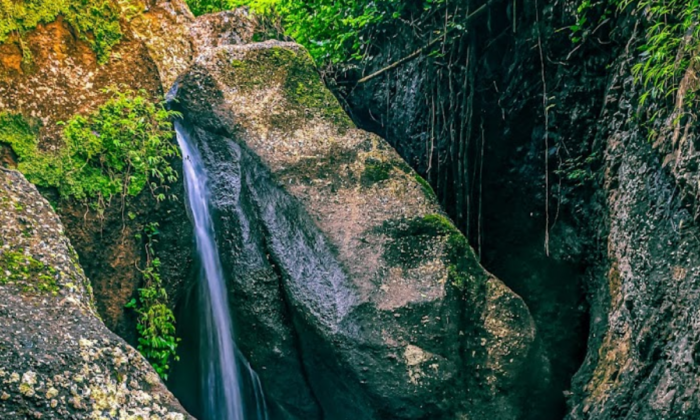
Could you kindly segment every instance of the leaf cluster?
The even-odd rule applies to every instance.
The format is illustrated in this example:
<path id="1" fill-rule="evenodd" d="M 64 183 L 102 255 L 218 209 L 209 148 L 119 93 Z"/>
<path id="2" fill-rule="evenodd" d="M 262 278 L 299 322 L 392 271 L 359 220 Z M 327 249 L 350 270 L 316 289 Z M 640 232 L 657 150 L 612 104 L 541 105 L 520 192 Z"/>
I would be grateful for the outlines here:
<path id="1" fill-rule="evenodd" d="M 642 124 L 647 128 L 650 140 L 658 134 L 661 122 L 668 114 L 668 110 L 677 108 L 674 103 L 684 78 L 689 70 L 698 65 L 700 58 L 700 0 L 582 0 L 575 14 L 578 20 L 571 28 L 572 40 L 581 43 L 591 31 L 592 16 L 610 17 L 613 11 L 623 12 L 638 21 L 643 35 L 637 49 L 638 57 L 631 70 L 635 83 L 641 87 L 637 104 L 638 116 L 644 118 Z M 698 101 L 697 90 L 688 84 L 682 95 L 673 123 L 676 124 L 685 117 L 690 116 Z"/>
<path id="2" fill-rule="evenodd" d="M 156 371 L 163 379 L 167 380 L 171 361 L 178 361 L 177 349 L 180 339 L 176 337 L 175 317 L 168 305 L 169 300 L 167 292 L 163 286 L 160 271 L 161 262 L 156 256 L 154 246 L 158 242 L 159 224 L 154 222 L 147 225 L 144 229 L 144 235 L 139 235 L 139 239 L 144 239 L 147 257 L 147 267 L 142 271 L 143 277 L 143 287 L 138 290 L 138 297 L 127 303 L 126 308 L 134 309 L 138 316 L 137 330 L 139 335 L 138 342 L 138 349 L 151 363 Z"/>
<path id="3" fill-rule="evenodd" d="M 247 6 L 257 14 L 275 20 L 279 20 L 285 35 L 306 47 L 318 64 L 328 64 L 332 65 L 364 60 L 370 56 L 373 44 L 378 35 L 387 33 L 385 26 L 394 22 L 408 19 L 415 12 L 431 12 L 445 5 L 445 0 L 308 0 L 303 2 L 295 0 L 188 0 L 191 9 L 196 14 Z"/>

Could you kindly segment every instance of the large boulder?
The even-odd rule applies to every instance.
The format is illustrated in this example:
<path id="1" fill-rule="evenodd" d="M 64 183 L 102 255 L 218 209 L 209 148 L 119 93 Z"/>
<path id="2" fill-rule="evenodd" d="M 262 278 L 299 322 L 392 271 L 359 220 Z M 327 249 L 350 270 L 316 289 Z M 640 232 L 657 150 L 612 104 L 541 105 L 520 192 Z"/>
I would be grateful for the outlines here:
<path id="1" fill-rule="evenodd" d="M 0 417 L 7 420 L 32 418 L 41 419 L 89 419 L 101 418 L 182 420 L 190 417 L 167 390 L 147 361 L 134 349 L 108 330 L 96 314 L 90 284 L 78 263 L 78 257 L 64 234 L 63 226 L 49 204 L 20 173 L 0 168 L 0 323 Z"/>
<path id="2" fill-rule="evenodd" d="M 220 47 L 201 54 L 185 74 L 179 78 L 173 95 L 185 118 L 184 129 L 201 151 L 209 173 L 220 245 L 236 313 L 240 346 L 260 375 L 267 392 L 289 417 L 301 419 L 393 419 L 518 418 L 527 361 L 532 356 L 535 327 L 523 301 L 480 266 L 465 239 L 443 214 L 429 186 L 381 138 L 355 128 L 332 95 L 325 89 L 307 52 L 296 44 L 274 42 Z"/>

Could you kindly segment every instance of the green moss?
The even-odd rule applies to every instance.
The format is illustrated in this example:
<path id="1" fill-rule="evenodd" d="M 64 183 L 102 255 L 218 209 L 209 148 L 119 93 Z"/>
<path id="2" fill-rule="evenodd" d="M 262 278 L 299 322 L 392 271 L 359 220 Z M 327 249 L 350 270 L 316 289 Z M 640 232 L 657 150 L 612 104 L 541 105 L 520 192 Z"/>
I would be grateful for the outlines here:
<path id="1" fill-rule="evenodd" d="M 11 114 L 3 111 L 0 115 L 0 143 L 4 143 L 10 145 L 16 155 L 21 156 L 27 156 L 36 152 L 36 138 L 37 126 L 29 123 L 21 115 Z"/>
<path id="2" fill-rule="evenodd" d="M 429 183 L 422 177 L 418 174 L 416 173 L 414 179 L 420 184 L 421 188 L 427 197 L 428 197 L 432 200 L 437 200 L 437 197 L 433 189 Z"/>
<path id="3" fill-rule="evenodd" d="M 144 235 L 139 235 L 139 239 L 146 241 L 144 245 L 147 255 L 147 266 L 142 272 L 143 276 L 143 287 L 138 290 L 138 298 L 132 299 L 125 307 L 134 309 L 138 316 L 137 330 L 139 335 L 138 342 L 138 349 L 149 361 L 160 376 L 167 380 L 171 360 L 178 360 L 177 347 L 180 339 L 176 337 L 175 315 L 168 305 L 169 299 L 160 275 L 160 261 L 155 254 L 155 245 L 158 241 L 159 232 L 158 223 L 150 223 L 144 229 Z"/>
<path id="4" fill-rule="evenodd" d="M 275 47 L 250 50 L 244 60 L 235 59 L 230 61 L 231 65 L 234 69 L 232 82 L 243 90 L 248 91 L 276 84 L 281 85 L 291 108 L 301 116 L 312 116 L 333 122 L 341 130 L 346 130 L 354 125 L 333 95 L 323 83 L 313 61 L 306 51 L 295 51 L 288 48 Z"/>
<path id="5" fill-rule="evenodd" d="M 363 171 L 361 178 L 361 182 L 364 187 L 368 187 L 375 184 L 389 179 L 394 166 L 391 162 L 383 161 L 373 158 L 368 158 L 365 162 L 365 168 Z"/>
<path id="6" fill-rule="evenodd" d="M 159 200 L 165 199 L 164 191 L 167 184 L 176 180 L 176 175 L 168 160 L 178 155 L 178 149 L 172 140 L 174 135 L 170 121 L 176 114 L 167 110 L 160 104 L 150 101 L 143 92 L 120 92 L 112 91 L 113 97 L 89 115 L 76 115 L 67 122 L 63 133 L 64 145 L 56 152 L 39 150 L 36 139 L 38 129 L 30 124 L 19 115 L 0 112 L 0 143 L 7 143 L 18 157 L 18 168 L 30 182 L 42 187 L 56 188 L 62 198 L 84 201 L 100 212 L 104 210 L 114 196 L 135 196 L 148 187 Z"/>
<path id="7" fill-rule="evenodd" d="M 8 41 L 12 35 L 19 35 L 19 43 L 22 48 L 25 61 L 31 61 L 31 53 L 24 43 L 23 39 L 26 34 L 34 29 L 39 25 L 54 22 L 60 15 L 74 29 L 80 39 L 88 43 L 95 52 L 100 63 L 106 62 L 112 49 L 122 38 L 120 23 L 120 7 L 114 0 L 26 0 L 22 1 L 6 0 L 0 0 L 0 44 Z"/>
<path id="8" fill-rule="evenodd" d="M 440 243 L 444 244 L 444 255 L 450 281 L 455 287 L 464 288 L 480 277 L 484 277 L 485 273 L 479 264 L 467 240 L 448 218 L 439 214 L 432 214 L 422 217 L 401 221 L 386 222 L 382 228 L 393 240 L 388 244 L 384 256 L 389 263 L 406 267 L 418 266 L 424 258 L 426 250 Z"/>
<path id="9" fill-rule="evenodd" d="M 0 285 L 13 284 L 20 285 L 24 291 L 36 293 L 49 293 L 56 295 L 59 289 L 56 279 L 57 271 L 23 252 L 5 250 L 0 252 Z"/>

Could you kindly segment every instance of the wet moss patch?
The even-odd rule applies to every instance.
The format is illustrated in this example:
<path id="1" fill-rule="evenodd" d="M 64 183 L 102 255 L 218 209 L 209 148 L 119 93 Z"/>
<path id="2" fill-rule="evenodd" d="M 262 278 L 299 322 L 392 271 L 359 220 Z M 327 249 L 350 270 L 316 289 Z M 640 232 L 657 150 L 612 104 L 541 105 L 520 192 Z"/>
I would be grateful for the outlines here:
<path id="1" fill-rule="evenodd" d="M 365 160 L 365 168 L 361 177 L 362 186 L 367 187 L 386 180 L 390 179 L 392 170 L 394 169 L 394 165 L 390 162 L 384 161 L 370 157 Z"/>
<path id="2" fill-rule="evenodd" d="M 422 191 L 424 192 L 427 197 L 434 201 L 437 201 L 437 196 L 432 187 L 425 179 L 418 174 L 416 173 L 414 177 L 416 181 L 421 187 Z"/>
<path id="3" fill-rule="evenodd" d="M 448 218 L 440 214 L 430 214 L 423 217 L 397 221 L 386 221 L 381 228 L 382 232 L 391 238 L 384 252 L 384 258 L 391 265 L 397 266 L 414 267 L 421 264 L 431 247 L 442 246 L 450 283 L 459 288 L 465 288 L 476 281 L 486 279 L 486 273 L 479 264 L 476 257 L 467 240 Z"/>
<path id="4" fill-rule="evenodd" d="M 122 38 L 120 19 L 122 12 L 118 4 L 110 0 L 98 0 L 94 1 L 76 0 L 57 1 L 41 0 L 27 0 L 23 1 L 4 1 L 0 3 L 0 44 L 7 42 L 14 36 L 22 51 L 24 63 L 31 62 L 32 55 L 24 40 L 24 36 L 41 24 L 51 23 L 61 16 L 69 23 L 80 39 L 88 43 L 96 54 L 99 62 L 104 63 L 108 61 L 112 49 Z M 129 11 L 125 14 L 127 18 L 135 13 L 136 8 L 129 6 Z"/>

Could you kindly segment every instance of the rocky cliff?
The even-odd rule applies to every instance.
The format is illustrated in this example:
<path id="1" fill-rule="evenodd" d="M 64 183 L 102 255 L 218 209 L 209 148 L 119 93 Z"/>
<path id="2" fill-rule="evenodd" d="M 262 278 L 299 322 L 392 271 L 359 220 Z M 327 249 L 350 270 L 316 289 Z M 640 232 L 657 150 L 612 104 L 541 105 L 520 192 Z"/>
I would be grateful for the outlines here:
<path id="1" fill-rule="evenodd" d="M 428 30 L 421 32 L 401 20 L 387 27 L 368 60 L 328 79 L 352 120 L 325 87 L 305 50 L 294 43 L 253 43 L 255 20 L 244 10 L 194 18 L 181 1 L 120 2 L 115 16 L 119 37 L 106 53 L 62 15 L 6 40 L 0 47 L 0 111 L 23 117 L 41 151 L 62 148 L 62 121 L 93 111 L 108 100 L 107 86 L 119 85 L 159 99 L 171 88 L 172 107 L 182 112 L 184 132 L 198 145 L 210 174 L 214 215 L 241 351 L 259 374 L 275 419 L 693 419 L 700 414 L 697 392 L 699 333 L 695 318 L 698 173 L 693 102 L 696 80 L 694 64 L 677 75 L 672 95 L 647 97 L 632 69 L 647 57 L 639 54 L 649 24 L 635 8 L 604 11 L 600 2 L 587 13 L 595 28 L 580 28 L 578 1 L 489 2 L 475 20 L 469 12 L 482 3 L 471 2 L 451 16 L 464 30 L 441 45 L 440 54 L 420 54 L 398 66 L 382 70 L 428 44 L 445 23 L 442 16 L 417 16 Z M 4 228 L 0 264 L 0 333 L 7 344 L 0 347 L 0 412 L 4 418 L 47 417 L 187 416 L 140 356 L 105 327 L 136 344 L 135 316 L 123 306 L 138 293 L 148 252 L 139 236 L 150 222 L 160 223 L 159 255 L 170 307 L 177 315 L 183 363 L 175 365 L 169 385 L 192 413 L 199 411 L 198 371 L 190 361 L 199 357 L 197 303 L 191 233 L 179 180 L 168 187 L 175 199 L 160 201 L 147 191 L 101 213 L 41 188 L 56 208 L 90 281 L 84 276 L 51 208 L 17 172 L 2 171 L 0 210 Z M 0 143 L 0 162 L 13 168 L 22 157 Z M 359 82 L 379 70 L 382 75 Z"/>
<path id="2" fill-rule="evenodd" d="M 157 101 L 177 78 L 174 106 L 183 112 L 185 127 L 201 148 L 210 172 L 222 259 L 227 268 L 240 349 L 260 375 L 275 418 L 294 419 L 412 419 L 499 416 L 504 419 L 519 418 L 530 394 L 531 361 L 538 358 L 533 322 L 523 300 L 479 265 L 467 242 L 441 210 L 430 187 L 379 137 L 356 129 L 321 80 L 307 53 L 296 44 L 252 43 L 254 20 L 243 10 L 194 19 L 180 1 L 121 2 L 110 27 L 118 41 L 104 52 L 62 15 L 27 32 L 11 36 L 3 45 L 0 110 L 22 120 L 31 143 L 48 154 L 64 148 L 61 121 L 92 112 L 110 99 L 106 87 L 137 90 Z M 175 199 L 162 201 L 146 192 L 98 210 L 59 196 L 50 186 L 41 192 L 53 201 L 88 275 L 67 283 L 42 255 L 63 255 L 60 246 L 42 242 L 43 253 L 30 258 L 8 253 L 8 268 L 17 260 L 39 285 L 7 302 L 8 322 L 23 322 L 30 331 L 73 331 L 44 343 L 25 352 L 12 352 L 2 368 L 9 372 L 7 416 L 21 417 L 33 409 L 28 402 L 44 391 L 50 394 L 47 407 L 63 411 L 34 410 L 43 415 L 84 417 L 88 412 L 107 417 L 185 414 L 139 355 L 109 332 L 95 317 L 98 312 L 110 329 L 136 344 L 133 314 L 123 308 L 143 284 L 143 268 L 153 252 L 143 244 L 143 228 L 153 222 L 159 223 L 158 254 L 170 306 L 177 313 L 183 363 L 175 366 L 171 383 L 178 396 L 196 413 L 199 390 L 189 361 L 196 356 L 197 303 L 194 294 L 191 229 L 185 211 L 181 182 L 168 186 Z M 34 302 L 39 291 L 56 297 L 39 299 L 46 323 L 31 323 L 18 298 Z M 76 297 L 61 298 L 65 293 L 86 290 L 91 284 L 96 299 L 85 294 L 81 311 L 66 308 Z M 9 166 L 28 163 L 18 149 L 4 146 L 3 162 Z M 10 273 L 1 293 L 12 293 L 31 279 Z M 58 372 L 65 363 L 82 373 L 43 378 L 43 371 Z M 64 357 L 36 361 L 52 348 L 67 349 Z M 37 201 L 46 217 L 57 218 L 43 201 Z M 17 389 L 13 389 L 16 370 L 21 378 Z M 76 356 L 91 364 L 84 370 Z"/>

